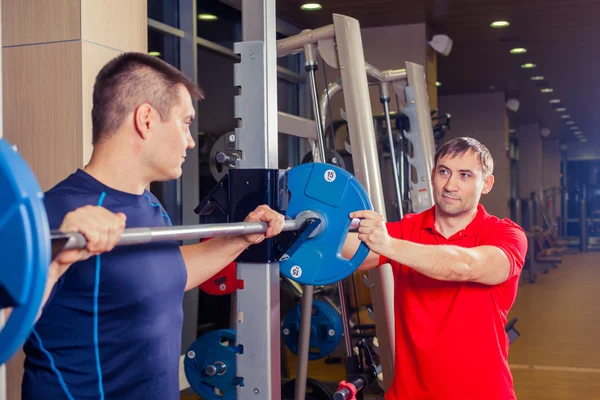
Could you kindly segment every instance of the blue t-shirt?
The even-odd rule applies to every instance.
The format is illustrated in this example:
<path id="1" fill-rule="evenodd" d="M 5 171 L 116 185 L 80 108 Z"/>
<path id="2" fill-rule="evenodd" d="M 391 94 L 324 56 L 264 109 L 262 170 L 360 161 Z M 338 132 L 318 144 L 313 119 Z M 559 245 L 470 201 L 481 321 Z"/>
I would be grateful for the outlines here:
<path id="1" fill-rule="evenodd" d="M 177 242 L 170 242 L 117 247 L 112 251 L 72 265 L 56 285 L 34 330 L 24 346 L 26 356 L 23 386 L 23 400 L 80 400 L 117 399 L 172 400 L 179 399 L 179 369 L 183 312 L 182 304 L 187 277 L 184 261 Z M 78 170 L 45 194 L 45 204 L 51 229 L 57 229 L 67 212 L 86 205 L 100 205 L 113 212 L 123 212 L 127 217 L 126 228 L 170 225 L 170 219 L 154 195 L 147 191 L 140 196 L 111 189 L 82 170 Z"/>

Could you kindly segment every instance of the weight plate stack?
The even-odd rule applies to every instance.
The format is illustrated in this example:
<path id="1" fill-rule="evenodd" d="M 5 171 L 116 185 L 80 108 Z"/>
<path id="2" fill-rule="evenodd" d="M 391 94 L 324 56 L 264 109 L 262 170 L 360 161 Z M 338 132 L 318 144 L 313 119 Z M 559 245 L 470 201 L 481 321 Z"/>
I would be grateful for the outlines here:
<path id="1" fill-rule="evenodd" d="M 341 319 L 335 310 L 328 303 L 318 300 L 313 300 L 310 333 L 309 356 L 309 360 L 317 360 L 325 357 L 336 349 L 340 343 L 343 329 Z M 284 319 L 282 325 L 282 331 L 283 339 L 287 347 L 296 355 L 298 354 L 301 313 L 301 305 L 299 304 L 289 310 Z"/>
<path id="2" fill-rule="evenodd" d="M 223 329 L 210 332 L 201 336 L 189 347 L 184 360 L 184 368 L 187 380 L 194 391 L 205 400 L 236 400 L 236 387 L 240 384 L 240 379 L 236 377 L 236 355 L 240 353 L 240 347 L 235 345 L 236 337 L 235 331 Z"/>

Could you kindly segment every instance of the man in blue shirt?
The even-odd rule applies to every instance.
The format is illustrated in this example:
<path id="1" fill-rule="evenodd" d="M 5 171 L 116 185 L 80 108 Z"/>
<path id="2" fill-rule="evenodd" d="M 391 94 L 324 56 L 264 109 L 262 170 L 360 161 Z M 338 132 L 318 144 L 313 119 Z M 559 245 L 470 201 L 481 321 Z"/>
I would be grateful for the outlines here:
<path id="1" fill-rule="evenodd" d="M 116 247 L 124 228 L 168 226 L 171 222 L 156 197 L 147 190 L 151 182 L 178 179 L 181 175 L 187 149 L 195 146 L 189 127 L 196 114 L 191 99 L 202 99 L 202 92 L 178 70 L 154 57 L 136 53 L 125 53 L 110 61 L 98 74 L 94 88 L 92 117 L 94 152 L 88 165 L 76 171 L 45 194 L 45 204 L 51 229 L 82 232 L 88 240 L 87 249 L 64 251 L 51 264 L 42 309 L 32 334 L 25 344 L 25 371 L 22 389 L 23 400 L 51 399 L 55 400 L 138 399 L 179 400 L 179 360 L 183 314 L 182 305 L 184 292 L 196 287 L 230 263 L 249 246 L 280 233 L 283 227 L 284 217 L 267 206 L 261 206 L 247 216 L 246 221 L 266 221 L 269 225 L 267 233 L 217 238 L 205 242 L 181 247 L 175 241 L 144 245 Z"/>

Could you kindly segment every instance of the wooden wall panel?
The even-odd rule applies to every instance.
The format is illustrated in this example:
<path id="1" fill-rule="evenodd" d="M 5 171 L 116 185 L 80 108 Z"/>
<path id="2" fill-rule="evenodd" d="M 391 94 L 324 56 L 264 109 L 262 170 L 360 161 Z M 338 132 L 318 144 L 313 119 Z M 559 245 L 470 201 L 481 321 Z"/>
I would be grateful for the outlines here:
<path id="1" fill-rule="evenodd" d="M 81 50 L 79 42 L 64 42 L 51 44 L 6 48 L 3 49 L 4 136 L 8 141 L 18 145 L 21 154 L 32 168 L 43 190 L 47 190 L 81 165 L 81 57 Z"/>
<path id="2" fill-rule="evenodd" d="M 92 150 L 92 120 L 91 115 L 93 104 L 93 88 L 96 76 L 102 67 L 109 61 L 121 53 L 121 52 L 113 49 L 87 42 L 82 42 L 82 70 L 81 68 L 82 78 L 81 92 L 82 100 L 82 125 L 83 165 L 85 165 L 90 161 Z"/>
<path id="3" fill-rule="evenodd" d="M 7 46 L 75 40 L 80 39 L 81 31 L 81 13 L 80 0 L 2 0 L 2 34 L 3 46 Z"/>
<path id="4" fill-rule="evenodd" d="M 101 1 L 81 1 L 82 35 L 83 40 L 124 51 L 130 51 L 147 52 L 147 0 L 103 0 Z"/>

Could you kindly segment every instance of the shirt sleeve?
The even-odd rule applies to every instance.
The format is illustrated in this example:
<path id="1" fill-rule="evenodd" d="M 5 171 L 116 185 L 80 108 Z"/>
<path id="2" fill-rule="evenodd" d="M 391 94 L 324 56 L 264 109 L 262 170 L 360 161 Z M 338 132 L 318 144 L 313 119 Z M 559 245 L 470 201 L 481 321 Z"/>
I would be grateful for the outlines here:
<path id="1" fill-rule="evenodd" d="M 387 222 L 386 224 L 386 228 L 390 237 L 395 238 L 401 238 L 402 234 L 402 220 L 394 222 Z M 379 260 L 379 264 L 377 265 L 382 265 L 389 262 L 388 258 L 380 255 Z"/>
<path id="2" fill-rule="evenodd" d="M 480 245 L 494 246 L 499 248 L 505 253 L 509 260 L 510 264 L 510 270 L 509 279 L 521 273 L 523 267 L 525 262 L 528 247 L 528 243 L 526 235 L 522 228 L 518 225 L 509 220 L 502 220 L 488 231 L 483 241 Z"/>

